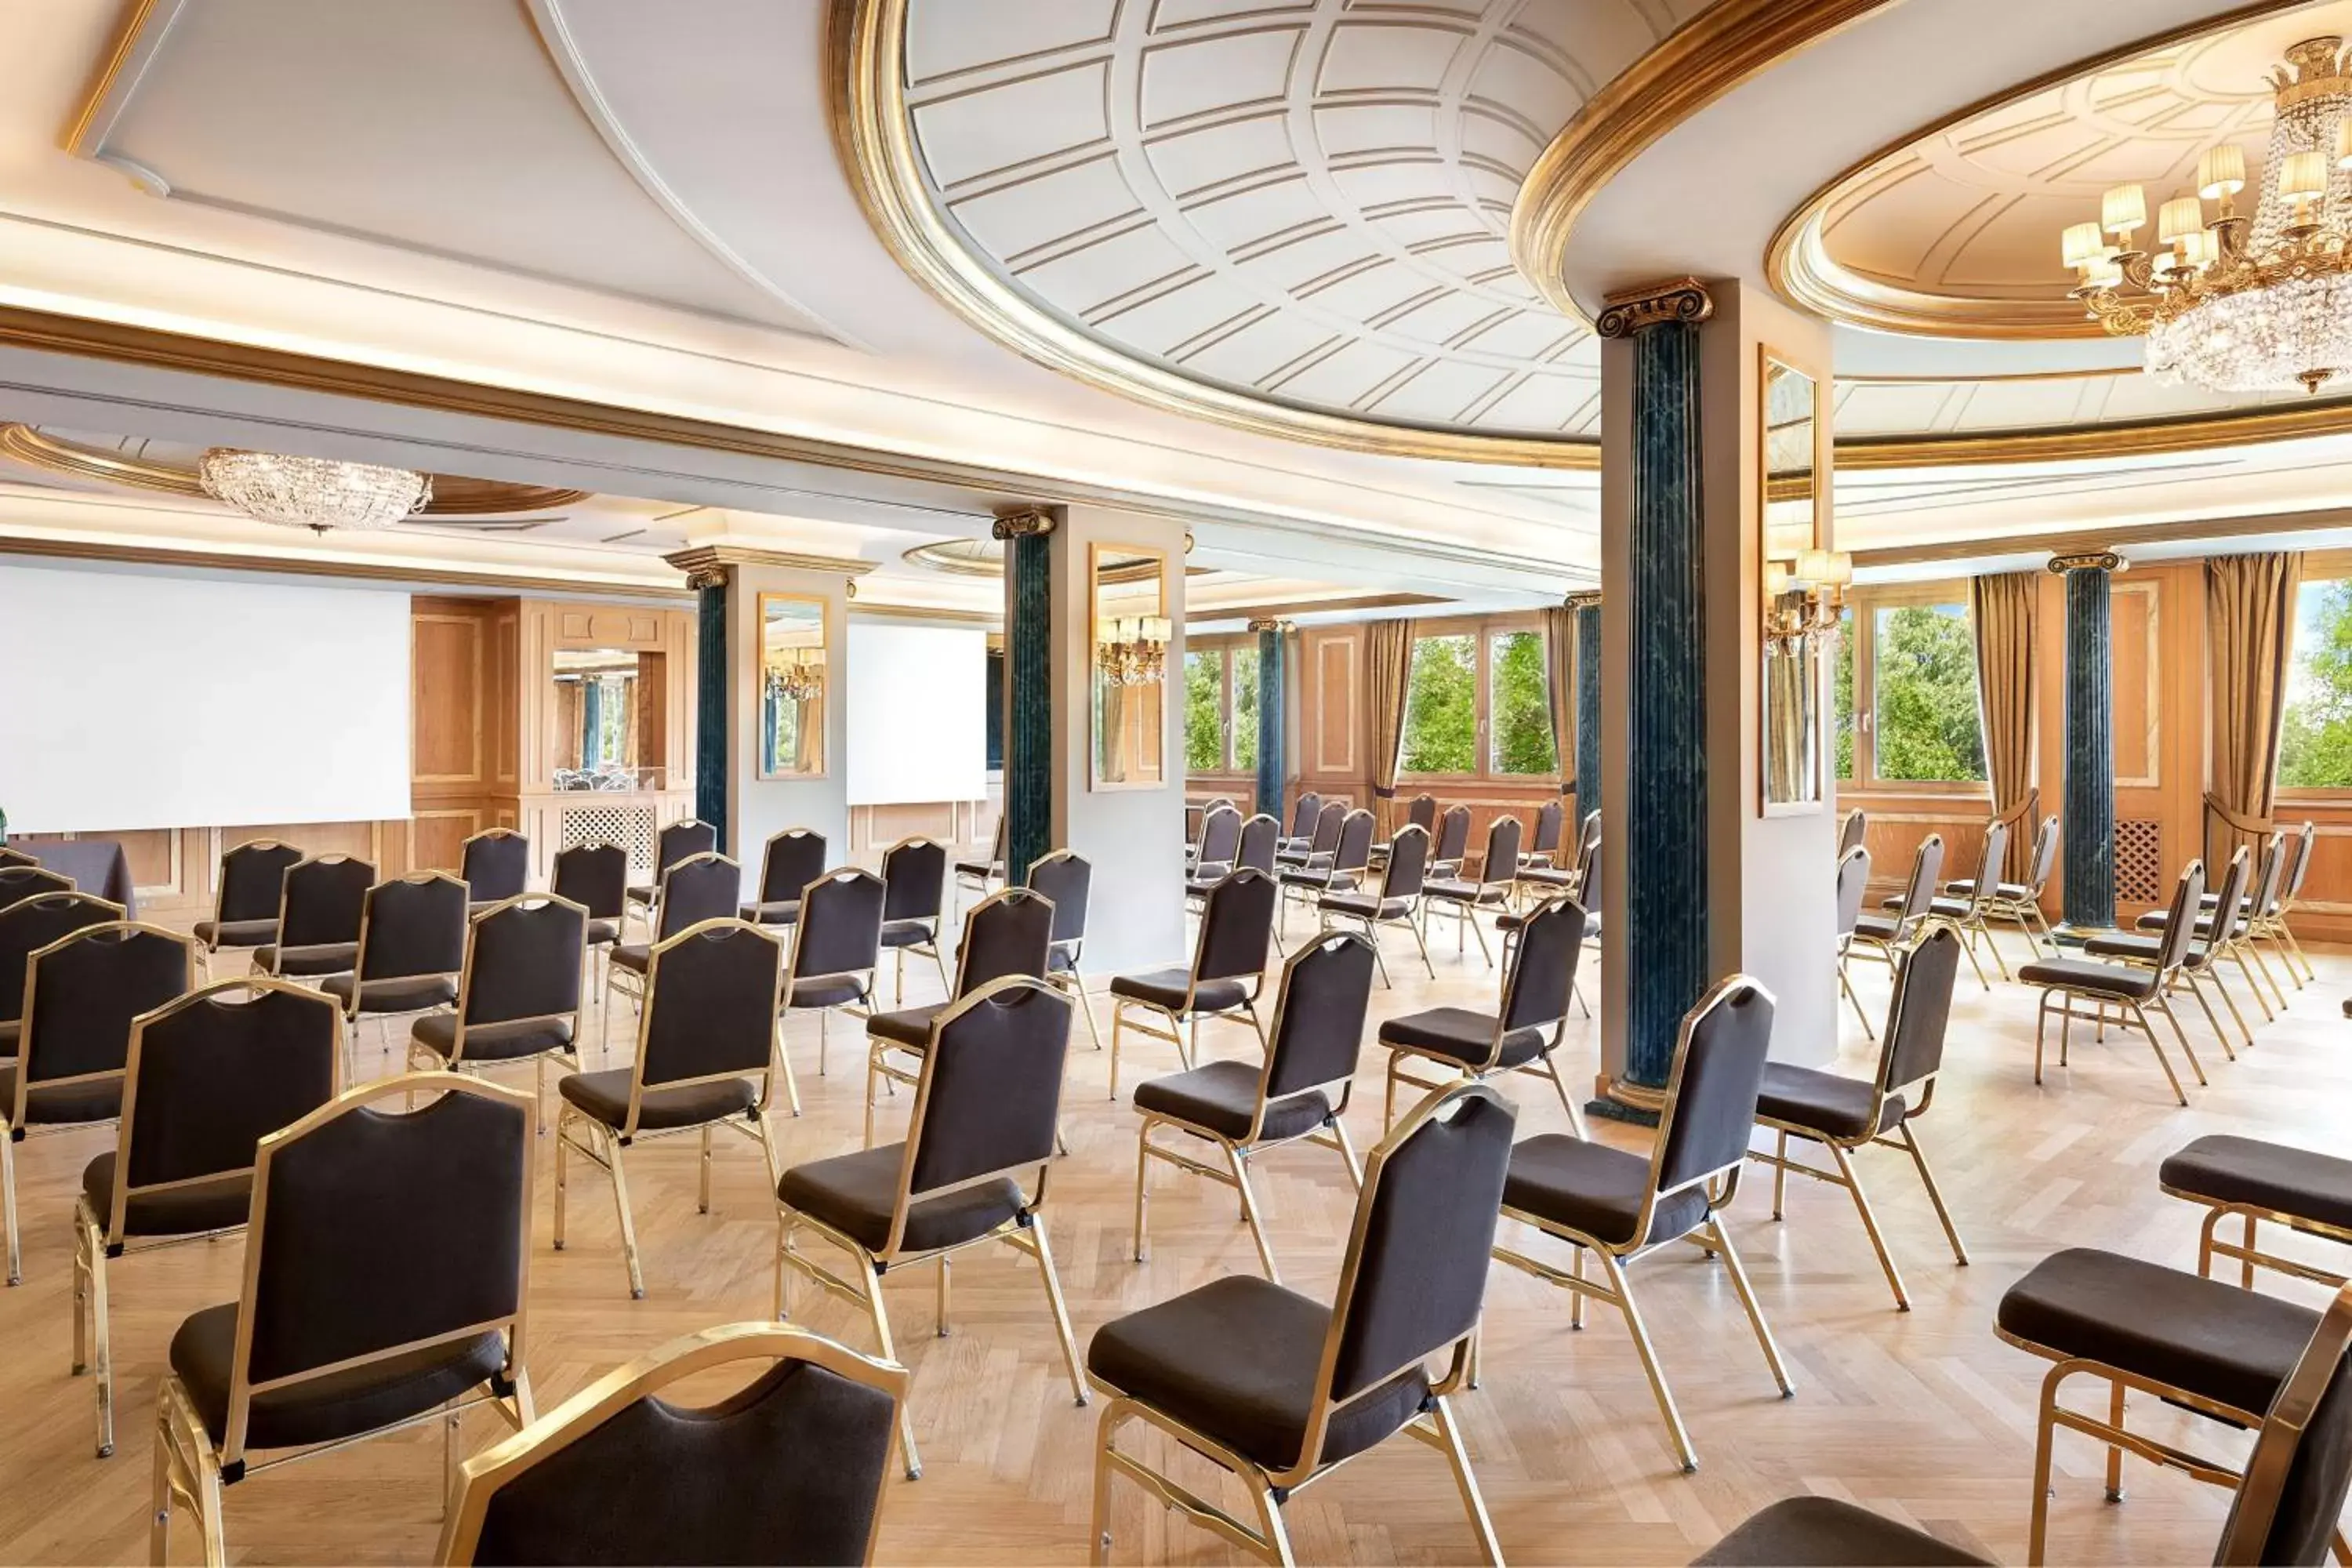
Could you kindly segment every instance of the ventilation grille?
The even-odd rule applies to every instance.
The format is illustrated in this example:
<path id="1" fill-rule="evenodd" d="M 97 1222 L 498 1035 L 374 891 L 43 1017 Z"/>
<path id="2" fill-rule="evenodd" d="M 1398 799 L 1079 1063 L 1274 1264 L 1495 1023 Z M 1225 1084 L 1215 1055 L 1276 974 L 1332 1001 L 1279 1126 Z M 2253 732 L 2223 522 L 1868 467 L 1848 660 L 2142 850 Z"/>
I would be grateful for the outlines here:
<path id="1" fill-rule="evenodd" d="M 654 808 L 649 805 L 599 805 L 561 807 L 557 833 L 559 850 L 581 845 L 611 841 L 627 850 L 632 873 L 649 877 L 656 864 L 657 831 Z"/>
<path id="2" fill-rule="evenodd" d="M 2116 890 L 2119 902 L 2151 904 L 2162 902 L 2167 896 L 2162 862 L 2161 823 L 2158 819 L 2118 819 L 2116 824 L 2115 858 Z"/>

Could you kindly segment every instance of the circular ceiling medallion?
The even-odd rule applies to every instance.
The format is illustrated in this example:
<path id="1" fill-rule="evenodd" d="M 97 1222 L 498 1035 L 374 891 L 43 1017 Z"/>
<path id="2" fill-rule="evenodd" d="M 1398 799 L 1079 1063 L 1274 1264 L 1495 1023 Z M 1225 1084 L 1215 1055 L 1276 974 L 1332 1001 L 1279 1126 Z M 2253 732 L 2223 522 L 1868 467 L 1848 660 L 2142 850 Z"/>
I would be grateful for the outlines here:
<path id="1" fill-rule="evenodd" d="M 937 542 L 906 550 L 901 556 L 907 563 L 950 574 L 1002 579 L 1004 573 L 1003 543 L 992 538 L 961 538 Z M 1114 547 L 1105 547 L 1097 559 L 1099 574 L 1105 582 L 1122 583 L 1150 579 L 1160 573 L 1162 558 L 1153 554 L 1123 554 Z M 1187 575 L 1202 575 L 1207 568 L 1186 567 Z"/>
<path id="2" fill-rule="evenodd" d="M 53 473 L 115 486 L 210 500 L 198 477 L 199 447 L 181 448 L 159 442 L 138 443 L 136 451 L 103 446 L 103 437 L 58 432 L 17 423 L 0 425 L 0 456 Z M 591 491 L 433 474 L 431 502 L 415 515 L 422 517 L 500 516 L 569 507 L 588 499 Z"/>
<path id="3" fill-rule="evenodd" d="M 2105 332 L 2068 293 L 2077 279 L 2063 262 L 2057 237 L 2066 225 L 2098 210 L 2102 193 L 2117 184 L 2145 184 L 2152 201 L 2189 188 L 2200 153 L 2219 144 L 2242 146 L 2251 168 L 2261 169 L 2273 118 L 2271 71 L 2297 40 L 2321 34 L 2352 34 L 2352 0 L 2273 0 L 2052 73 L 1908 135 L 1832 181 L 1785 221 L 1770 245 L 1766 266 L 1777 291 L 1794 304 L 1847 324 L 1884 331 L 1994 341 L 2102 339 Z"/>

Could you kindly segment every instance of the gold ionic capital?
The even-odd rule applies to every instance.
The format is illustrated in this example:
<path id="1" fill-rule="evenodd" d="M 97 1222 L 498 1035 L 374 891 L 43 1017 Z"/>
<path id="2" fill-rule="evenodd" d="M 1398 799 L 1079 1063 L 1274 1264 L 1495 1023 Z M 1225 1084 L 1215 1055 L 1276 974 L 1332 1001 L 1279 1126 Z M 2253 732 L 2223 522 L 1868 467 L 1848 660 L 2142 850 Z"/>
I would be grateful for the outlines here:
<path id="1" fill-rule="evenodd" d="M 1268 632 L 1286 634 L 1296 629 L 1295 623 L 1276 617 L 1255 617 L 1246 622 L 1246 628 L 1249 632 L 1261 634 Z"/>
<path id="2" fill-rule="evenodd" d="M 2048 570 L 2054 574 L 2063 575 L 2077 570 L 2094 570 L 2110 573 L 2119 573 L 2128 569 L 2128 562 L 2112 551 L 2091 552 L 2056 554 L 2048 562 Z"/>
<path id="3" fill-rule="evenodd" d="M 1027 507 L 999 511 L 992 523 L 992 537 L 998 542 L 1008 542 L 1016 538 L 1046 536 L 1055 531 L 1055 523 L 1051 511 L 1042 507 Z"/>
<path id="4" fill-rule="evenodd" d="M 1597 589 L 1573 591 L 1563 596 L 1563 607 L 1573 610 L 1588 608 L 1597 608 L 1602 601 L 1601 592 Z"/>
<path id="5" fill-rule="evenodd" d="M 1704 322 L 1714 313 L 1714 301 L 1706 287 L 1695 278 L 1684 277 L 1614 292 L 1605 297 L 1604 308 L 1596 323 L 1596 332 L 1604 339 L 1628 338 L 1649 327 L 1671 321 Z"/>

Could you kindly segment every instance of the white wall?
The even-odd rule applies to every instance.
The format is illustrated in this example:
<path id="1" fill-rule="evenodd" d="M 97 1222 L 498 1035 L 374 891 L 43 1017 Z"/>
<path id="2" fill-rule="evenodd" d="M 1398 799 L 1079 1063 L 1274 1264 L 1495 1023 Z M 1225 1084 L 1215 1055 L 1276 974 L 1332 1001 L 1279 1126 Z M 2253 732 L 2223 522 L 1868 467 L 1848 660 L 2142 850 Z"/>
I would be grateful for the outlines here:
<path id="1" fill-rule="evenodd" d="M 0 805 L 13 832 L 115 831 L 243 823 L 289 824 L 406 818 L 410 812 L 411 665 L 409 595 L 382 589 L 89 566 L 0 564 Z"/>
<path id="2" fill-rule="evenodd" d="M 847 707 L 846 803 L 851 806 L 972 801 L 985 798 L 988 784 L 985 752 L 986 633 L 979 629 L 898 624 L 859 619 L 849 623 L 850 676 L 842 685 Z"/>

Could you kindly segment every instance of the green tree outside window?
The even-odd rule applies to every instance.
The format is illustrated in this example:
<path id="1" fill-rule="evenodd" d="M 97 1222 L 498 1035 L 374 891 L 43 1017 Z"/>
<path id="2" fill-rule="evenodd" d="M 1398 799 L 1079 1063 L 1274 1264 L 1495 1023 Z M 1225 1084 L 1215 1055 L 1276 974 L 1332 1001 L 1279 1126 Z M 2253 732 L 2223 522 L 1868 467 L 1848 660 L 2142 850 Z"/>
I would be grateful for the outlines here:
<path id="1" fill-rule="evenodd" d="M 1835 777 L 1842 782 L 1854 778 L 1855 680 L 1854 656 L 1855 622 L 1851 606 L 1841 611 L 1839 637 L 1832 677 L 1833 717 L 1835 745 Z"/>
<path id="2" fill-rule="evenodd" d="M 1495 633 L 1490 643 L 1490 687 L 1491 772 L 1505 774 L 1557 775 L 1559 765 L 1549 712 L 1544 637 L 1533 630 Z"/>
<path id="3" fill-rule="evenodd" d="M 2278 783 L 2289 788 L 2352 788 L 2352 578 L 2304 583 L 2299 590 L 2286 704 L 2283 716 Z"/>
<path id="4" fill-rule="evenodd" d="M 1222 655 L 1218 652 L 1187 651 L 1184 662 L 1184 744 L 1188 772 L 1196 773 L 1220 772 L 1223 766 L 1224 744 Z"/>
<path id="5" fill-rule="evenodd" d="M 1986 773 L 1978 709 L 1973 634 L 1963 605 L 1954 605 L 1885 606 L 1877 610 L 1874 651 L 1875 775 L 1888 781 L 1982 781 Z"/>
<path id="6" fill-rule="evenodd" d="M 1260 664 L 1258 648 L 1253 644 L 1234 646 L 1230 653 L 1230 677 L 1232 694 L 1232 752 L 1234 770 L 1252 773 L 1257 767 L 1259 734 Z"/>
<path id="7" fill-rule="evenodd" d="M 1408 679 L 1408 697 L 1400 761 L 1401 771 L 1407 773 L 1468 773 L 1476 771 L 1476 647 L 1471 634 L 1423 637 L 1414 642 Z"/>

